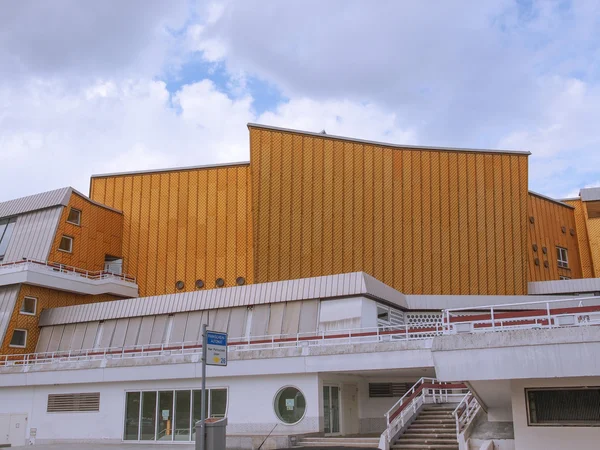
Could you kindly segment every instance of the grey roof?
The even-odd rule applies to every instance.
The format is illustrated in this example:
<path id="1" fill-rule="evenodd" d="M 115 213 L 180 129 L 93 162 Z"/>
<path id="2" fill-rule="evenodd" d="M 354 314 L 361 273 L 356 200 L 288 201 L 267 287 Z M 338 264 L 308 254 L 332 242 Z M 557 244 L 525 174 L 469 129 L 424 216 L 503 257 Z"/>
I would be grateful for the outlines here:
<path id="1" fill-rule="evenodd" d="M 587 188 L 581 189 L 580 194 L 582 200 L 585 201 L 593 201 L 600 200 L 600 187 L 595 187 L 593 188 Z"/>
<path id="2" fill-rule="evenodd" d="M 11 200 L 0 203 L 0 218 L 19 215 L 25 213 L 48 208 L 58 206 L 67 206 L 73 188 L 68 187 Z"/>
<path id="3" fill-rule="evenodd" d="M 564 295 L 571 295 L 589 293 L 600 292 L 600 278 L 584 278 L 582 279 L 558 280 L 531 282 L 528 283 L 528 291 L 530 295 L 555 295 L 559 294 Z"/>
<path id="4" fill-rule="evenodd" d="M 240 162 L 235 162 L 215 164 L 205 165 L 189 166 L 168 168 L 158 169 L 153 169 L 136 171 L 122 172 L 99 174 L 95 174 L 91 175 L 91 178 L 97 178 L 117 176 L 137 175 L 142 174 L 163 173 L 161 172 L 181 171 L 203 169 L 219 168 L 224 167 L 240 166 L 244 165 L 245 166 L 251 163 L 248 161 L 242 161 Z"/>
<path id="5" fill-rule="evenodd" d="M 571 209 L 575 209 L 575 207 L 562 202 L 563 201 L 558 200 L 530 190 L 529 194 L 536 196 L 543 199 L 557 204 Z"/>
<path id="6" fill-rule="evenodd" d="M 71 187 L 66 187 L 54 190 L 6 201 L 0 203 L 0 218 L 16 216 L 31 212 L 59 206 L 67 206 L 69 202 L 72 192 L 76 194 L 96 205 L 113 211 L 121 213 L 121 211 L 95 201 Z"/>
<path id="7" fill-rule="evenodd" d="M 338 139 L 366 144 L 370 144 L 380 146 L 392 147 L 402 149 L 417 149 L 433 151 L 453 151 L 464 152 L 513 154 L 524 155 L 532 155 L 529 151 L 512 150 L 490 149 L 461 148 L 451 147 L 421 146 L 423 145 L 404 145 L 359 139 L 341 136 L 291 129 L 272 126 L 254 123 L 249 123 L 246 125 L 250 128 L 259 128 L 283 132 L 297 133 L 307 135 L 323 138 L 327 138 Z"/>
<path id="8" fill-rule="evenodd" d="M 403 294 L 363 272 L 342 274 L 248 285 L 138 298 L 46 309 L 40 315 L 40 326 L 45 326 L 142 316 L 214 309 L 315 299 L 322 299 L 352 296 L 363 296 L 406 309 L 407 303 Z"/>

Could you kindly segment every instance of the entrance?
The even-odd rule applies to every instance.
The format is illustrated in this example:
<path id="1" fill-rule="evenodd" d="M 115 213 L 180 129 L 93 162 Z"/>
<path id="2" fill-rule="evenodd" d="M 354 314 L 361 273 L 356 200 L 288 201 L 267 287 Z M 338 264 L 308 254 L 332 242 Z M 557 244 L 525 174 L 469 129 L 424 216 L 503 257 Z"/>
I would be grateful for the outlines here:
<path id="1" fill-rule="evenodd" d="M 25 414 L 0 414 L 0 446 L 4 445 L 21 446 L 25 445 L 25 438 L 27 415 Z"/>
<path id="2" fill-rule="evenodd" d="M 339 386 L 323 386 L 323 399 L 324 421 L 324 433 L 328 435 L 335 435 L 340 434 L 340 391 Z"/>

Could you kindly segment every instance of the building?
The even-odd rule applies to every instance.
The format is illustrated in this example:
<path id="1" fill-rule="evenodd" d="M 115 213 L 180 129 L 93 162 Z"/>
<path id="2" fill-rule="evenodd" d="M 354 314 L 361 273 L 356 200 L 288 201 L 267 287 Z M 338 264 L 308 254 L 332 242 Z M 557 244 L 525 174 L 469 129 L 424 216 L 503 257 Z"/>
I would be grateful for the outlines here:
<path id="1" fill-rule="evenodd" d="M 208 414 L 228 417 L 228 448 L 280 447 L 330 436 L 365 434 L 364 445 L 421 445 L 419 434 L 409 428 L 430 413 L 447 423 L 444 410 L 422 411 L 431 402 L 460 403 L 456 428 L 451 417 L 452 437 L 444 430 L 441 449 L 494 444 L 508 449 L 565 448 L 550 441 L 535 447 L 536 424 L 524 422 L 538 396 L 525 405 L 524 390 L 594 386 L 600 374 L 592 356 L 600 280 L 597 276 L 600 196 L 595 189 L 583 189 L 579 198 L 560 201 L 527 190 L 528 152 L 402 146 L 250 124 L 250 162 L 92 176 L 89 197 L 69 188 L 0 203 L 0 412 L 0 429 L 6 424 L 10 444 L 78 441 L 192 441 L 200 403 L 200 324 L 229 333 L 230 365 L 208 369 Z M 562 439 L 572 439 L 582 422 L 550 411 L 544 430 Z M 600 429 L 591 427 L 577 448 L 592 448 Z M 584 425 L 597 425 L 600 418 L 592 417 Z M 587 360 L 574 371 L 578 357 Z"/>

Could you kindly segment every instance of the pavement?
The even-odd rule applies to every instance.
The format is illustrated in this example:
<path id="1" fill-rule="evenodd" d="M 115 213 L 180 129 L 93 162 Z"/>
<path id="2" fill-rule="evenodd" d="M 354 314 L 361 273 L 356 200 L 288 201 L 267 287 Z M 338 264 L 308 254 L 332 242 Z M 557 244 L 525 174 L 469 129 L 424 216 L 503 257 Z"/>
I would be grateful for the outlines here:
<path id="1" fill-rule="evenodd" d="M 194 450 L 195 448 L 194 444 L 171 444 L 155 443 L 151 444 L 129 443 L 71 443 L 67 444 L 37 444 L 33 446 L 26 446 L 10 447 L 10 450 L 18 449 L 39 450 L 137 450 L 147 449 L 166 450 Z"/>

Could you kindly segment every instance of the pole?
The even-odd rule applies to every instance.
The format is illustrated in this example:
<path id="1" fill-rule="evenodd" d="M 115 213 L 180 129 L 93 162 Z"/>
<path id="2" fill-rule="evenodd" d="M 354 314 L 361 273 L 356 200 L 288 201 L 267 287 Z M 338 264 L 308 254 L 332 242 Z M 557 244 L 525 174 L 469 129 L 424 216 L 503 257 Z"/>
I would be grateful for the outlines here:
<path id="1" fill-rule="evenodd" d="M 199 450 L 205 450 L 205 431 L 206 409 L 206 368 L 207 346 L 207 325 L 206 323 L 202 325 L 202 376 L 201 399 L 202 403 L 201 406 L 201 410 L 200 443 Z"/>

